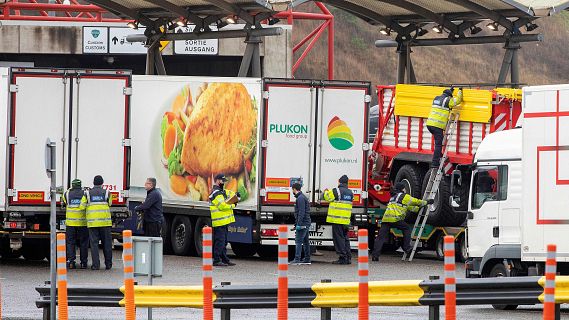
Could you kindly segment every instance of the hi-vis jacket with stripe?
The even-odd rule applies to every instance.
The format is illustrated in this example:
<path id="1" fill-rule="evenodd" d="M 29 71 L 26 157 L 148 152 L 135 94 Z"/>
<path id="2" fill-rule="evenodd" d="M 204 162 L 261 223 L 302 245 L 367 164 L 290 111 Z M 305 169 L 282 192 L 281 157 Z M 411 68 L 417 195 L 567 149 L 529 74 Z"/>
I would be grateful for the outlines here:
<path id="1" fill-rule="evenodd" d="M 463 98 L 462 90 L 459 90 L 456 97 L 452 97 L 445 94 L 435 97 L 429 115 L 427 122 L 427 126 L 433 126 L 445 130 L 448 120 L 451 109 L 458 105 L 462 102 Z"/>

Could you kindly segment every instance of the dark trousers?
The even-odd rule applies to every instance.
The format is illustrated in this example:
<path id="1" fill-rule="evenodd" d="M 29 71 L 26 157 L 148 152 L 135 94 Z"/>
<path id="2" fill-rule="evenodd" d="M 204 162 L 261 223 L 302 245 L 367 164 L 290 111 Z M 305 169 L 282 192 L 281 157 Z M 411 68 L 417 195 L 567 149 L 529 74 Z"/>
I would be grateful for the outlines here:
<path id="1" fill-rule="evenodd" d="M 437 127 L 431 126 L 427 126 L 427 127 L 429 131 L 433 136 L 434 140 L 434 149 L 432 161 L 431 167 L 438 167 L 440 163 L 440 160 L 442 156 L 442 145 L 444 137 L 444 130 Z"/>
<path id="2" fill-rule="evenodd" d="M 89 234 L 86 226 L 84 227 L 66 226 L 66 247 L 67 261 L 75 263 L 76 257 L 76 247 L 77 241 L 79 241 L 80 255 L 80 261 L 81 265 L 87 265 L 88 261 Z"/>
<path id="3" fill-rule="evenodd" d="M 161 237 L 161 235 L 162 223 L 158 222 L 149 222 L 145 221 L 144 224 L 144 235 L 148 237 Z"/>
<path id="4" fill-rule="evenodd" d="M 95 268 L 99 268 L 100 266 L 99 252 L 98 245 L 100 240 L 103 247 L 103 252 L 105 261 L 105 265 L 108 269 L 112 267 L 112 242 L 111 227 L 94 227 L 92 228 L 88 228 L 91 247 L 91 254 L 92 264 Z"/>
<path id="5" fill-rule="evenodd" d="M 406 252 L 412 249 L 410 244 L 411 240 L 411 229 L 409 225 L 403 221 L 399 221 L 391 223 L 386 222 L 382 222 L 380 230 L 378 235 L 374 243 L 374 249 L 372 253 L 372 257 L 379 257 L 384 243 L 388 240 L 389 234 L 391 228 L 397 228 L 403 232 L 403 240 L 402 249 Z"/>
<path id="6" fill-rule="evenodd" d="M 310 252 L 309 233 L 309 227 L 307 227 L 296 231 L 295 240 L 295 255 L 294 260 L 299 261 L 310 262 L 311 250 Z M 302 252 L 304 257 L 302 260 Z"/>
<path id="7" fill-rule="evenodd" d="M 338 254 L 340 260 L 348 262 L 352 261 L 351 260 L 351 254 L 350 243 L 349 239 L 348 234 L 349 227 L 346 225 L 334 224 L 332 225 L 333 237 L 333 241 L 336 253 Z"/>
<path id="8" fill-rule="evenodd" d="M 227 248 L 226 250 L 227 242 L 228 228 L 226 224 L 225 226 L 215 227 L 213 229 L 214 242 L 213 253 L 213 262 L 216 263 L 222 262 L 226 263 L 230 261 L 227 255 Z"/>

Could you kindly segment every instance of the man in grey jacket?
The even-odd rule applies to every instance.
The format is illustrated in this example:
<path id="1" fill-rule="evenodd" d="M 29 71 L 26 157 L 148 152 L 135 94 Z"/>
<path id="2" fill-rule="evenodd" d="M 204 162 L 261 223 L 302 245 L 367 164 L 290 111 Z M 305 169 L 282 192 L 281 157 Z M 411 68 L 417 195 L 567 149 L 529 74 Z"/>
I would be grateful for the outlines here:
<path id="1" fill-rule="evenodd" d="M 295 227 L 296 232 L 295 239 L 295 259 L 289 263 L 291 264 L 298 265 L 311 265 L 310 256 L 309 230 L 311 223 L 309 202 L 306 196 L 302 192 L 300 183 L 296 183 L 292 185 L 293 193 L 296 199 L 295 206 L 295 220 L 296 218 Z M 302 253 L 304 254 L 302 258 Z"/>

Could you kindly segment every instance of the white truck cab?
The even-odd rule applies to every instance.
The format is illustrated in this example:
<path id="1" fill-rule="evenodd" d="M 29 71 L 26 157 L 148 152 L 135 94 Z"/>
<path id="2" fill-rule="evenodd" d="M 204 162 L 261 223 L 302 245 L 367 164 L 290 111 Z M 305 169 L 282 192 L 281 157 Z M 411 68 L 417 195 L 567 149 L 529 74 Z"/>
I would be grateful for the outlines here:
<path id="1" fill-rule="evenodd" d="M 562 274 L 569 274 L 569 243 L 567 236 L 569 232 L 569 219 L 566 211 L 569 206 L 569 168 L 566 164 L 569 159 L 569 85 L 527 87 L 523 89 L 523 127 L 491 134 L 481 142 L 471 165 L 458 165 L 451 177 L 451 202 L 456 211 L 467 211 L 467 228 L 466 233 L 468 257 L 466 264 L 466 277 L 487 277 L 543 275 L 547 244 L 557 244 L 558 271 Z"/>

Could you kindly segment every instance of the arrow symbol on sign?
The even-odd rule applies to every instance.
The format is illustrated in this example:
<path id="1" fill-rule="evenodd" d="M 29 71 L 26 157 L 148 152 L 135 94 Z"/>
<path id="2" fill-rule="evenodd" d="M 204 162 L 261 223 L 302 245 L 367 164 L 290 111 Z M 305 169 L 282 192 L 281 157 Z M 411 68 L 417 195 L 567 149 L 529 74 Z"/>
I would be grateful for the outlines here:
<path id="1" fill-rule="evenodd" d="M 114 45 L 116 45 L 118 41 L 118 39 L 116 36 L 112 38 L 112 41 Z"/>

